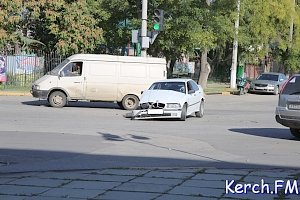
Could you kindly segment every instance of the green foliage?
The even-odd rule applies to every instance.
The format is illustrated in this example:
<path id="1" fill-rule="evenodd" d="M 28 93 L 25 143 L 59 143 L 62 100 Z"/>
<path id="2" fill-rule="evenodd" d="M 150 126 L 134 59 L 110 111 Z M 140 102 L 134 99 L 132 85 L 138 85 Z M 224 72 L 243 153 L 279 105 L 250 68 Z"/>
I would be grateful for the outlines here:
<path id="1" fill-rule="evenodd" d="M 8 42 L 16 42 L 17 40 L 17 36 L 15 33 L 16 28 L 20 23 L 21 19 L 22 5 L 22 0 L 8 1 L 10 0 L 0 0 L 0 22 L 1 20 L 0 29 L 0 47 L 4 47 L 7 43 Z"/>

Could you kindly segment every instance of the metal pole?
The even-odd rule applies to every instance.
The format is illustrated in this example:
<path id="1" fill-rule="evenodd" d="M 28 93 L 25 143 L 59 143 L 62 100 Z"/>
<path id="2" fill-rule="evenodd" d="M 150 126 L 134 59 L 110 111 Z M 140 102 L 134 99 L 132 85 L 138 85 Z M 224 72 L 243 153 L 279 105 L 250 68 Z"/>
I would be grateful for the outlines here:
<path id="1" fill-rule="evenodd" d="M 230 87 L 233 89 L 237 88 L 236 87 L 236 78 L 237 66 L 237 62 L 238 44 L 238 35 L 239 23 L 240 5 L 240 0 L 238 0 L 237 5 L 237 9 L 238 13 L 237 14 L 237 18 L 235 22 L 235 36 L 233 44 L 233 52 L 232 61 L 231 72 Z"/>
<path id="2" fill-rule="evenodd" d="M 291 17 L 290 29 L 289 38 L 289 48 L 293 47 L 292 46 L 293 38 L 294 22 L 294 12 Z M 292 0 L 293 12 L 295 11 L 296 1 L 294 0 Z"/>
<path id="3" fill-rule="evenodd" d="M 148 0 L 142 0 L 142 18 L 141 35 L 141 39 L 143 45 L 144 38 L 147 37 L 147 10 Z M 142 48 L 141 52 L 141 56 L 144 57 L 148 56 L 147 55 L 147 50 L 146 48 Z"/>

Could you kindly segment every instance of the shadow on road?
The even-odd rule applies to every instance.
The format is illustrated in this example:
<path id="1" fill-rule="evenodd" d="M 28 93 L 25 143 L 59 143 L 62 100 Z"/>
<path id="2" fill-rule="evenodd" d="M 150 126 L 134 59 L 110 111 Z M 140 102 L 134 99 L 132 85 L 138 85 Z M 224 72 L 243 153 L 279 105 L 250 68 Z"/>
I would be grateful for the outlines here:
<path id="1" fill-rule="evenodd" d="M 220 159 L 216 159 L 213 155 L 203 154 L 200 152 L 190 152 L 186 150 L 178 148 L 178 149 L 151 142 L 151 138 L 148 138 L 137 135 L 129 135 L 129 137 L 124 137 L 112 134 L 99 132 L 99 136 L 85 136 L 66 134 L 44 133 L 12 132 L 0 131 L 0 137 L 5 141 L 15 141 L 13 142 L 23 144 L 17 148 L 9 148 L 9 145 L 5 147 L 0 148 L 0 173 L 42 171 L 67 170 L 81 170 L 94 169 L 115 168 L 148 167 L 154 168 L 163 167 L 173 168 L 188 167 L 208 167 L 238 169 L 296 169 L 291 165 L 278 166 L 273 163 L 263 165 L 254 163 L 229 161 Z M 181 155 L 185 154 L 187 158 L 182 158 L 171 157 L 149 154 L 149 152 L 139 152 L 135 155 L 127 155 L 122 152 L 122 146 L 119 145 L 124 142 L 137 143 L 150 148 L 147 149 L 159 150 L 169 155 Z M 242 133 L 257 135 L 261 135 L 258 129 L 252 129 Z M 107 148 L 114 148 L 116 151 L 112 154 L 108 153 Z M 286 130 L 282 129 L 288 135 L 285 139 L 291 138 Z M 272 129 L 262 129 L 267 132 L 274 130 Z M 100 135 L 105 138 L 105 142 L 99 137 Z"/>
<path id="2" fill-rule="evenodd" d="M 245 134 L 250 135 L 264 137 L 281 139 L 290 140 L 296 140 L 295 137 L 292 136 L 289 130 L 290 129 L 284 128 L 232 128 L 234 129 L 229 129 L 229 131 Z"/>
<path id="3" fill-rule="evenodd" d="M 91 102 L 77 101 L 79 102 L 74 101 L 70 101 L 65 107 L 75 107 L 92 108 L 108 108 L 121 109 L 116 103 L 110 102 Z M 34 106 L 50 106 L 47 100 L 37 100 L 35 101 L 26 101 L 22 102 L 23 105 Z"/>

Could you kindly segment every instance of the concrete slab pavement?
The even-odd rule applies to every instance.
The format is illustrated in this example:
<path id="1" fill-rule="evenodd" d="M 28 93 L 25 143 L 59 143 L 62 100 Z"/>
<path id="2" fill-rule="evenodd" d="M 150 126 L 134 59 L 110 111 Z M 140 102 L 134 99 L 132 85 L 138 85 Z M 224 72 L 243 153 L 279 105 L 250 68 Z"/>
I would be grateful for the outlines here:
<path id="1" fill-rule="evenodd" d="M 4 173 L 0 174 L 0 199 L 11 199 L 30 200 L 34 199 L 51 200 L 75 199 L 80 200 L 86 199 L 93 200 L 203 200 L 215 200 L 219 199 L 230 200 L 243 199 L 248 200 L 267 199 L 298 199 L 299 188 L 298 179 L 300 175 L 300 170 L 280 169 L 228 169 L 206 168 L 123 168 L 121 169 L 113 169 L 70 171 L 30 172 L 24 173 Z M 233 180 L 234 184 L 229 185 Z"/>

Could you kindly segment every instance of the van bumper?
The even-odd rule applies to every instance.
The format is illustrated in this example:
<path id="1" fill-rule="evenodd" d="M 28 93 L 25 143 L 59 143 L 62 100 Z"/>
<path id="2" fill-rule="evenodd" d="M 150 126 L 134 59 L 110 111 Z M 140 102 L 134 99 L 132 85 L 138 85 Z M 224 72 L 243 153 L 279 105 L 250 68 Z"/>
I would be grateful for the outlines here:
<path id="1" fill-rule="evenodd" d="M 48 97 L 48 92 L 50 91 L 46 90 L 39 90 L 33 89 L 30 91 L 33 97 L 43 99 L 47 99 Z"/>

